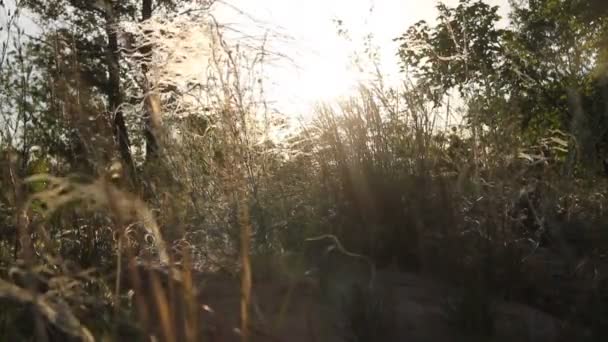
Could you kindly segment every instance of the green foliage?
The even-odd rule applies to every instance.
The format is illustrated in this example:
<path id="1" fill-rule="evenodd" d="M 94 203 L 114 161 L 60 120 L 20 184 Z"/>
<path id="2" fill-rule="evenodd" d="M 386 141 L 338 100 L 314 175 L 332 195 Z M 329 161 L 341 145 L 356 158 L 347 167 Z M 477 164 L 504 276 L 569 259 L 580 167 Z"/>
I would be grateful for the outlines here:
<path id="1" fill-rule="evenodd" d="M 604 21 L 600 19 L 592 25 L 583 20 L 584 12 L 571 1 L 531 1 L 526 4 L 515 4 L 511 17 L 513 25 L 506 29 L 495 28 L 499 18 L 496 7 L 492 7 L 480 1 L 461 1 L 457 7 L 449 8 L 444 5 L 438 5 L 439 16 L 437 26 L 431 27 L 424 22 L 417 23 L 398 39 L 401 43 L 399 51 L 404 70 L 412 68 L 413 74 L 419 79 L 422 86 L 430 89 L 430 97 L 436 104 L 440 103 L 446 92 L 455 87 L 459 89 L 461 96 L 474 99 L 481 97 L 489 103 L 494 98 L 506 98 L 513 108 L 505 114 L 515 119 L 521 117 L 526 128 L 533 119 L 542 125 L 531 129 L 561 128 L 567 130 L 572 119 L 571 96 L 587 97 L 594 88 L 595 70 L 603 64 L 594 57 L 603 50 L 602 41 L 606 28 Z M 495 106 L 482 106 L 482 116 L 477 118 L 486 124 Z M 587 115 L 599 116 L 585 111 Z"/>
<path id="2" fill-rule="evenodd" d="M 489 6 L 484 1 L 461 0 L 456 8 L 450 8 L 443 4 L 437 5 L 438 15 L 438 25 L 432 28 L 424 21 L 420 21 L 409 28 L 406 33 L 395 40 L 400 41 L 399 55 L 402 61 L 401 67 L 403 71 L 413 68 L 413 75 L 421 79 L 424 87 L 428 87 L 432 101 L 439 104 L 444 94 L 453 87 L 457 87 L 463 96 L 471 88 L 479 88 L 483 91 L 489 87 L 496 87 L 497 76 L 501 73 L 504 52 L 501 44 L 505 31 L 495 28 L 496 24 L 500 18 L 497 13 L 498 6 Z"/>

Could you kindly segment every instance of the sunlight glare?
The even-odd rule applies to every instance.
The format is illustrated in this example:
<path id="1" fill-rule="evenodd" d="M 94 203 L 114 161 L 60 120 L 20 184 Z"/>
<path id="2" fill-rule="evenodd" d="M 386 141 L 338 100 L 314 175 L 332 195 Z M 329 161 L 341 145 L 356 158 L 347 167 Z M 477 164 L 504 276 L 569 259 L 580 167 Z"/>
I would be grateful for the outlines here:
<path id="1" fill-rule="evenodd" d="M 349 61 L 348 50 L 343 46 L 334 48 L 315 58 L 310 60 L 298 73 L 298 78 L 297 82 L 293 82 L 293 91 L 297 93 L 297 96 L 308 101 L 327 101 L 336 100 L 345 96 L 352 95 L 356 90 L 358 83 L 362 80 L 362 76 Z"/>

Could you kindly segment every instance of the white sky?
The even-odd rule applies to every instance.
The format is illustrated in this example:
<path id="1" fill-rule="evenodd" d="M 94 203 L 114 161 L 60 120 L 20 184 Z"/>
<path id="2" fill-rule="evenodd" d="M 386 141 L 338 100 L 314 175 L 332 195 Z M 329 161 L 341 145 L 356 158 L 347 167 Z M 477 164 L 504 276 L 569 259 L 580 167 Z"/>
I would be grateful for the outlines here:
<path id="1" fill-rule="evenodd" d="M 238 8 L 251 17 L 245 16 L 220 4 L 218 14 L 220 20 L 234 23 L 246 30 L 252 23 L 251 16 L 267 27 L 276 29 L 294 39 L 278 44 L 274 47 L 294 59 L 295 64 L 285 62 L 269 70 L 270 86 L 269 96 L 277 105 L 280 110 L 306 112 L 315 101 L 328 100 L 348 93 L 356 83 L 358 77 L 362 77 L 349 67 L 353 51 L 363 51 L 362 40 L 366 34 L 373 34 L 373 43 L 380 48 L 381 60 L 381 70 L 385 75 L 394 80 L 398 79 L 398 61 L 395 56 L 398 46 L 392 39 L 398 37 L 411 25 L 420 20 L 433 21 L 437 14 L 435 7 L 438 1 L 434 0 L 224 0 L 221 1 Z M 352 38 L 351 44 L 338 35 L 334 19 L 340 19 Z M 500 6 L 500 15 L 506 20 L 508 12 L 508 0 L 485 0 L 488 4 Z M 457 5 L 459 0 L 445 0 L 446 5 Z"/>

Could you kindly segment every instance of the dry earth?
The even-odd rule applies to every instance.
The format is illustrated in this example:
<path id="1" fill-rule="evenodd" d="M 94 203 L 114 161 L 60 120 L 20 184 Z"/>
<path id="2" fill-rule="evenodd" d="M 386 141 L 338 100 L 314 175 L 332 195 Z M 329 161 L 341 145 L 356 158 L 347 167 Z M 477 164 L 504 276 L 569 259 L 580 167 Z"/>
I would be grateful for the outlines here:
<path id="1" fill-rule="evenodd" d="M 254 293 L 254 318 L 253 341 L 347 341 L 346 329 L 342 323 L 346 321 L 343 313 L 336 304 L 335 296 L 326 294 L 348 287 L 335 287 L 329 290 L 321 291 L 318 281 L 311 278 L 290 281 L 286 279 L 267 279 L 256 279 L 253 289 Z M 436 282 L 417 275 L 392 271 L 379 271 L 374 285 L 385 300 L 385 309 L 394 324 L 394 333 L 390 339 L 396 341 L 435 341 L 442 342 L 470 340 L 463 337 L 450 322 L 448 312 L 448 290 Z M 528 306 L 516 303 L 497 302 L 494 309 L 494 336 L 490 341 L 557 341 L 561 323 L 553 317 Z M 200 299 L 201 307 L 209 308 L 214 313 L 209 313 L 207 322 L 209 330 L 214 325 L 216 339 L 223 341 L 239 341 L 238 334 L 233 330 L 238 324 L 239 301 L 240 297 L 237 280 L 226 276 L 206 276 L 203 282 Z"/>

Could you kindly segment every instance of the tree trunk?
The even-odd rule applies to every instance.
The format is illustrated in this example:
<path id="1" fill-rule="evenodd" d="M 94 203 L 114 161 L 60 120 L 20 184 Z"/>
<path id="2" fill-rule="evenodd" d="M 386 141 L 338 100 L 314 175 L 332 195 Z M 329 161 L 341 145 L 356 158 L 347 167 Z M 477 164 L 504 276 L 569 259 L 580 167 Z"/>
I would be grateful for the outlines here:
<path id="1" fill-rule="evenodd" d="M 144 113 L 144 135 L 146 143 L 146 162 L 154 160 L 158 155 L 159 146 L 158 139 L 161 124 L 160 111 L 160 102 L 157 96 L 153 94 L 150 90 L 149 82 L 147 78 L 148 71 L 148 67 L 145 62 L 146 58 L 151 54 L 152 48 L 151 43 L 147 42 L 139 48 L 142 57 L 144 55 L 144 61 L 141 65 L 145 80 L 144 81 L 145 102 Z M 152 7 L 152 0 L 142 0 L 142 21 L 145 21 L 151 18 L 153 10 Z"/>
<path id="2" fill-rule="evenodd" d="M 124 118 L 123 112 L 119 107 L 122 102 L 122 98 L 120 86 L 120 71 L 119 62 L 120 54 L 118 48 L 118 41 L 116 29 L 117 18 L 114 12 L 114 4 L 113 2 L 107 7 L 106 14 L 106 33 L 108 37 L 108 42 L 106 54 L 109 78 L 108 89 L 108 101 L 110 110 L 114 116 L 113 124 L 114 134 L 118 144 L 120 154 L 125 166 L 127 173 L 127 178 L 130 182 L 134 182 L 136 176 L 135 169 L 131 154 L 129 137 Z"/>

